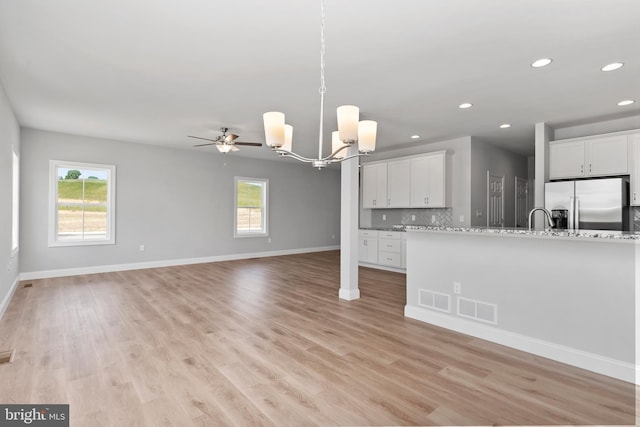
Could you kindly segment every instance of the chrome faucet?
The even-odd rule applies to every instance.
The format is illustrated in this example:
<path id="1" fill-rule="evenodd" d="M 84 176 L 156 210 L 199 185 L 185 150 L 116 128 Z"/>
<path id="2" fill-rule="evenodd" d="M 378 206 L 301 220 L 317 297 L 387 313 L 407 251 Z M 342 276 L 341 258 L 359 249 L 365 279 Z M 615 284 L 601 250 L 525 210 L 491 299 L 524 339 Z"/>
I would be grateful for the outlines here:
<path id="1" fill-rule="evenodd" d="M 534 212 L 539 210 L 544 212 L 546 217 L 547 217 L 549 224 L 550 228 L 554 227 L 554 223 L 550 213 L 546 208 L 540 207 L 536 207 L 531 210 L 529 214 L 528 221 L 528 228 L 530 232 L 532 228 L 532 219 Z"/>

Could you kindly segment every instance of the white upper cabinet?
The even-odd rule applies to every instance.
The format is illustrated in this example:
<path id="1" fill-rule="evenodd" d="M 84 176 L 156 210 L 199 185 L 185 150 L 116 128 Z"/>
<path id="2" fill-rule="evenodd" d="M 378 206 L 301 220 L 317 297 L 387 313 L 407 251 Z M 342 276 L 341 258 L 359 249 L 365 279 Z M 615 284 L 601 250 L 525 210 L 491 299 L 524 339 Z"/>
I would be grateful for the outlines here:
<path id="1" fill-rule="evenodd" d="M 363 165 L 363 173 L 362 188 L 363 194 L 363 208 L 387 208 L 387 163 L 380 163 L 378 164 Z"/>
<path id="2" fill-rule="evenodd" d="M 363 202 L 363 208 L 407 208 L 411 207 L 424 208 L 435 208 L 446 207 L 450 199 L 448 195 L 450 191 L 447 181 L 447 161 L 446 150 L 420 155 L 403 157 L 383 162 L 367 163 L 362 166 L 363 174 L 362 186 Z"/>
<path id="3" fill-rule="evenodd" d="M 557 179 L 579 177 L 584 176 L 584 141 L 575 141 L 577 142 L 555 143 L 550 143 L 549 148 L 549 173 L 550 179 Z"/>
<path id="4" fill-rule="evenodd" d="M 424 208 L 446 207 L 447 203 L 446 196 L 446 152 L 438 152 L 438 153 L 412 158 L 410 162 L 411 188 L 411 207 L 426 207 Z"/>
<path id="5" fill-rule="evenodd" d="M 396 160 L 387 162 L 388 179 L 387 184 L 388 194 L 387 207 L 392 208 L 405 208 L 410 206 L 410 160 Z"/>
<path id="6" fill-rule="evenodd" d="M 629 173 L 628 163 L 628 135 L 616 135 L 582 140 L 558 141 L 551 142 L 549 146 L 549 179 L 557 179 L 604 176 L 624 175 Z"/>
<path id="7" fill-rule="evenodd" d="M 623 175 L 629 173 L 628 166 L 628 135 L 622 135 L 620 136 L 606 137 L 589 140 L 585 142 L 586 156 L 585 172 L 590 176 Z"/>

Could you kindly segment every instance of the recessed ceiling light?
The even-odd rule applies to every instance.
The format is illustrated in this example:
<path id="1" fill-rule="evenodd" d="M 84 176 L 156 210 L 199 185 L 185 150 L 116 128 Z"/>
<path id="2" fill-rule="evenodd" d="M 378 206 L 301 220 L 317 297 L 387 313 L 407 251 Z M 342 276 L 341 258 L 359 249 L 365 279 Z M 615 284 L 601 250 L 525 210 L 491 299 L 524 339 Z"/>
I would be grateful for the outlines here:
<path id="1" fill-rule="evenodd" d="M 459 108 L 462 109 L 466 109 L 471 108 L 473 104 L 469 103 L 463 103 L 459 105 Z"/>
<path id="2" fill-rule="evenodd" d="M 548 58 L 543 58 L 535 61 L 531 64 L 532 67 L 537 68 L 543 67 L 549 65 L 552 61 L 552 59 Z"/>
<path id="3" fill-rule="evenodd" d="M 413 135 L 409 138 L 413 139 L 417 139 L 421 137 L 418 135 Z"/>
<path id="4" fill-rule="evenodd" d="M 511 126 L 511 124 L 505 123 L 506 124 L 501 124 L 499 127 L 502 129 L 510 128 Z"/>
<path id="5" fill-rule="evenodd" d="M 602 71 L 611 71 L 616 70 L 622 67 L 624 64 L 619 62 L 615 62 L 606 65 L 601 68 Z"/>
<path id="6" fill-rule="evenodd" d="M 633 104 L 636 101 L 632 100 L 624 100 L 617 103 L 618 106 L 625 106 Z"/>

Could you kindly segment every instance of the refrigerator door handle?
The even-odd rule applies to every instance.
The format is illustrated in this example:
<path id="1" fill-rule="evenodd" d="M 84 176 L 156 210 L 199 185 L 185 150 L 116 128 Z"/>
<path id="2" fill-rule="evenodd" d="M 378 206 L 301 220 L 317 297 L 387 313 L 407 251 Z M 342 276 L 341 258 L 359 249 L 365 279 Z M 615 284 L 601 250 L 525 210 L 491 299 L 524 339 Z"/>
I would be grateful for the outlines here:
<path id="1" fill-rule="evenodd" d="M 573 230 L 574 226 L 574 216 L 575 208 L 574 210 L 575 201 L 575 197 L 570 197 L 569 209 L 568 216 L 568 229 L 569 231 Z"/>
<path id="2" fill-rule="evenodd" d="M 575 220 L 574 218 L 575 224 L 575 231 L 579 231 L 580 211 L 580 199 L 579 197 L 575 197 L 575 205 L 574 209 L 575 213 Z"/>

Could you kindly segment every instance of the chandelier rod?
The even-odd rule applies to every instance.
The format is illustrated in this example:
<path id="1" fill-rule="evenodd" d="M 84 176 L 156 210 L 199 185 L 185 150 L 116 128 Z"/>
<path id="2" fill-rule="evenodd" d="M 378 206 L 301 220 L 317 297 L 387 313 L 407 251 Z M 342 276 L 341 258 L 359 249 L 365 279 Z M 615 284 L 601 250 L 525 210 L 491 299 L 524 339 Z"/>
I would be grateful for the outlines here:
<path id="1" fill-rule="evenodd" d="M 320 39 L 321 43 L 320 56 L 320 86 L 319 90 L 320 96 L 320 119 L 318 159 L 322 159 L 323 147 L 323 132 L 324 110 L 324 96 L 326 92 L 325 71 L 325 0 L 321 0 L 321 14 Z"/>

